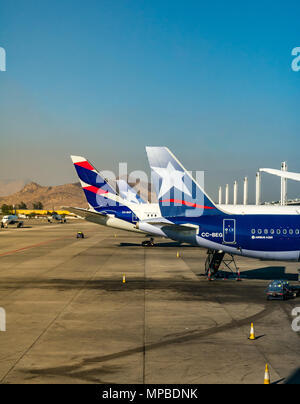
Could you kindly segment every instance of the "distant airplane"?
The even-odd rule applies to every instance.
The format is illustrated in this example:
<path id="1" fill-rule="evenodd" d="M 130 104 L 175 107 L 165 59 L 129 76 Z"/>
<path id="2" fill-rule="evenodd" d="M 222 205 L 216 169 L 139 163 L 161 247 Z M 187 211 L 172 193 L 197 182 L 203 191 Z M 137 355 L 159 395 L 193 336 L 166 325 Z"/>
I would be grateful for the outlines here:
<path id="1" fill-rule="evenodd" d="M 66 219 L 62 216 L 56 213 L 53 213 L 51 217 L 52 219 L 61 223 L 66 223 Z M 48 222 L 51 222 L 51 219 L 48 218 Z"/>
<path id="2" fill-rule="evenodd" d="M 11 215 L 7 215 L 2 218 L 1 222 L 1 226 L 2 228 L 7 227 L 10 225 L 18 224 L 17 225 L 18 228 L 23 227 L 23 221 L 20 221 L 19 217 L 15 214 Z"/>
<path id="3" fill-rule="evenodd" d="M 300 261 L 300 216 L 297 210 L 281 207 L 281 209 L 266 206 L 262 209 L 252 210 L 252 213 L 234 213 L 227 212 L 214 203 L 170 151 L 164 147 L 146 147 L 148 158 L 153 174 L 154 182 L 161 212 L 162 218 L 146 220 L 139 223 L 139 229 L 144 230 L 150 225 L 156 228 L 157 235 L 165 235 L 174 240 L 200 246 L 213 251 L 216 259 L 218 254 L 230 254 L 270 260 L 285 260 Z"/>

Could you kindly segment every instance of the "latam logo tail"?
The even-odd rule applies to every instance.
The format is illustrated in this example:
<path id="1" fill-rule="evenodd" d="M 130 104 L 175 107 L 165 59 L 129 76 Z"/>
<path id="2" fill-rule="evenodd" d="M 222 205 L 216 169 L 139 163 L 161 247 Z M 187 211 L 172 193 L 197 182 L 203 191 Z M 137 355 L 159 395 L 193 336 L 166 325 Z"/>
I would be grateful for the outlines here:
<path id="1" fill-rule="evenodd" d="M 123 206 L 119 201 L 115 190 L 107 181 L 93 166 L 86 158 L 79 156 L 71 156 L 71 158 L 81 183 L 82 188 L 84 192 L 90 207 L 99 212 L 108 211 L 108 212 L 118 210 Z"/>
<path id="2" fill-rule="evenodd" d="M 199 184 L 193 178 L 170 151 L 167 147 L 146 147 L 149 162 L 152 172 L 152 178 L 160 205 L 161 212 L 164 217 L 197 217 L 205 215 L 217 215 L 222 214 L 213 202 L 207 195 Z"/>

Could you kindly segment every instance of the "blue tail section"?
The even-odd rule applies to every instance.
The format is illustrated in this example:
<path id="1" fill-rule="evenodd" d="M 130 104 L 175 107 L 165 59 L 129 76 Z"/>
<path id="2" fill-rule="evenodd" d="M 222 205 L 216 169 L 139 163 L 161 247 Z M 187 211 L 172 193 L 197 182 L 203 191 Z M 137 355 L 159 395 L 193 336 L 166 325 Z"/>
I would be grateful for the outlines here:
<path id="1" fill-rule="evenodd" d="M 167 217 L 194 217 L 223 214 L 206 194 L 202 188 L 185 169 L 167 147 L 146 147 L 148 158 L 152 171 L 152 178 L 159 202 L 162 216 Z"/>
<path id="2" fill-rule="evenodd" d="M 79 156 L 71 156 L 73 163 L 80 181 L 87 200 L 90 206 L 97 211 L 103 213 L 114 213 L 122 211 L 124 206 L 120 203 L 115 201 L 113 197 L 116 196 L 116 192 L 113 188 L 101 174 L 92 166 L 88 160 L 83 157 Z"/>

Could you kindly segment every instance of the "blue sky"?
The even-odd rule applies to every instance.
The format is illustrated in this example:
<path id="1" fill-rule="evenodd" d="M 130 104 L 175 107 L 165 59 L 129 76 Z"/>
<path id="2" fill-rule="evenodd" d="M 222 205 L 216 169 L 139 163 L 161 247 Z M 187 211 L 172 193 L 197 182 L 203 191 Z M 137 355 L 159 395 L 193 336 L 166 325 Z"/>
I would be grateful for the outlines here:
<path id="1" fill-rule="evenodd" d="M 127 161 L 130 169 L 148 169 L 144 145 L 168 145 L 188 169 L 206 170 L 206 189 L 216 198 L 218 186 L 249 175 L 252 196 L 256 169 L 263 166 L 278 168 L 282 160 L 287 160 L 291 170 L 300 172 L 299 152 L 300 148 L 300 73 L 291 71 L 292 49 L 300 44 L 300 3 L 296 1 L 254 1 L 246 3 L 238 1 L 216 1 L 210 4 L 203 1 L 151 0 L 59 0 L 0 0 L 0 46 L 5 48 L 7 53 L 7 72 L 0 72 L 0 180 L 23 178 L 34 180 L 42 184 L 57 184 L 77 180 L 69 159 L 70 154 L 86 155 L 100 168 L 116 170 L 118 161 Z M 264 197 L 268 199 L 279 198 L 279 179 L 264 177 Z M 300 183 L 289 185 L 289 197 L 300 196 Z"/>

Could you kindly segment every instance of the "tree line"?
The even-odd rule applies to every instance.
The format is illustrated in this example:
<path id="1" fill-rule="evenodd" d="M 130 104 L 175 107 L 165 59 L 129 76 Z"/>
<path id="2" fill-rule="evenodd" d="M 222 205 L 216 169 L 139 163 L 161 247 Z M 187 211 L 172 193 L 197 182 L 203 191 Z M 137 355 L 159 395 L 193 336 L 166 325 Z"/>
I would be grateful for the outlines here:
<path id="1" fill-rule="evenodd" d="M 13 205 L 3 204 L 1 207 L 2 214 L 6 215 L 15 213 L 14 212 L 14 208 Z M 33 209 L 36 210 L 44 210 L 43 203 L 39 201 L 40 202 L 33 203 Z M 15 209 L 24 210 L 28 209 L 26 204 L 24 202 L 20 202 L 22 203 L 15 205 Z"/>

